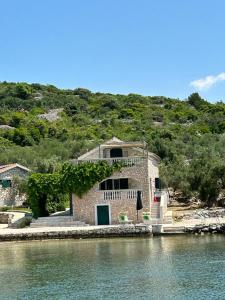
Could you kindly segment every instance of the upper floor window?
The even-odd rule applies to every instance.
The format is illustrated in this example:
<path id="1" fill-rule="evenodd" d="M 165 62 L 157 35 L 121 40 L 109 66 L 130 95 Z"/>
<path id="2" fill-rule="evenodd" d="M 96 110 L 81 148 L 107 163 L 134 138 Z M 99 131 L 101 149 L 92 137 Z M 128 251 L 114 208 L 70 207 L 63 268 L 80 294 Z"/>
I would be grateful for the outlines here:
<path id="1" fill-rule="evenodd" d="M 114 148 L 110 150 L 110 157 L 113 158 L 119 157 L 123 157 L 123 152 L 121 148 Z"/>
<path id="2" fill-rule="evenodd" d="M 161 182 L 160 178 L 155 178 L 155 188 L 157 189 L 161 189 Z"/>

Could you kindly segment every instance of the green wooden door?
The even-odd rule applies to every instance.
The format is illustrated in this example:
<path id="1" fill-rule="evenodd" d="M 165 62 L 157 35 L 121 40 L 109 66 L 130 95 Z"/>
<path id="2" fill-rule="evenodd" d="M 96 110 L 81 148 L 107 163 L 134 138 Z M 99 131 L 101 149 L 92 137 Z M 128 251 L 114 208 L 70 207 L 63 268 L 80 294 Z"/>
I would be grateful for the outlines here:
<path id="1" fill-rule="evenodd" d="M 102 206 L 97 206 L 97 217 L 98 225 L 109 225 L 109 206 L 107 205 L 100 205 Z"/>

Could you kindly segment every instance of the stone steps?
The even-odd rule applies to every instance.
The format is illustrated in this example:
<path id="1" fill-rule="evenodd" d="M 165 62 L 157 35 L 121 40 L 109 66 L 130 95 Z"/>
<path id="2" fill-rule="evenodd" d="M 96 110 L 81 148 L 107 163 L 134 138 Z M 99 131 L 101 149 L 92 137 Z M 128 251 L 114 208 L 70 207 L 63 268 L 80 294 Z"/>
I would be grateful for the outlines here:
<path id="1" fill-rule="evenodd" d="M 163 232 L 166 233 L 184 233 L 185 231 L 185 227 L 183 226 L 163 226 Z"/>
<path id="2" fill-rule="evenodd" d="M 50 216 L 46 217 L 39 217 L 38 219 L 34 219 L 34 222 L 38 222 L 36 223 L 43 222 L 56 222 L 58 221 L 69 222 L 73 221 L 73 217 L 71 216 Z"/>
<path id="3" fill-rule="evenodd" d="M 30 225 L 31 228 L 50 227 L 64 227 L 83 226 L 88 226 L 85 222 L 79 221 L 75 221 L 72 216 L 51 216 L 49 217 L 41 217 L 35 220 L 32 220 L 32 222 Z"/>
<path id="4" fill-rule="evenodd" d="M 31 223 L 30 226 L 31 228 L 35 228 L 50 227 L 81 227 L 88 226 L 90 225 L 86 224 L 83 222 L 78 223 L 76 222 L 72 223 L 74 222 L 68 223 L 69 222 L 63 223 L 64 222 L 56 223 L 46 223 L 48 222 L 44 223 L 44 222 L 42 223 Z"/>
<path id="5" fill-rule="evenodd" d="M 158 205 L 154 205 L 156 206 L 152 206 L 151 209 L 151 217 L 154 218 L 159 218 L 160 216 L 160 210 Z"/>

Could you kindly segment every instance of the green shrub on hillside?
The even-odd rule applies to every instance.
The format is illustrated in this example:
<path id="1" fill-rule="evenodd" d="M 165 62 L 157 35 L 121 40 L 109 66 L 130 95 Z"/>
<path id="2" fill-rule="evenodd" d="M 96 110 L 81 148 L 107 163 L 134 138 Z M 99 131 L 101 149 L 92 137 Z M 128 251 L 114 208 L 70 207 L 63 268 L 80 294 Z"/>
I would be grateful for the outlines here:
<path id="1" fill-rule="evenodd" d="M 158 96 L 143 96 L 135 94 L 123 95 L 115 95 L 107 93 L 95 93 L 83 88 L 79 88 L 72 90 L 63 90 L 50 85 L 2 82 L 0 86 L 0 125 L 8 125 L 16 128 L 8 130 L 0 127 L 0 164 L 16 162 L 23 164 L 35 171 L 47 172 L 51 169 L 49 161 L 53 157 L 57 164 L 61 164 L 70 159 L 75 158 L 113 136 L 129 141 L 136 140 L 146 141 L 149 150 L 159 155 L 162 159 L 161 175 L 168 186 L 180 191 L 187 198 L 196 193 L 205 202 L 210 203 L 209 198 L 213 198 L 211 194 L 217 195 L 223 188 L 223 183 L 216 177 L 217 161 L 223 166 L 225 154 L 225 104 L 221 102 L 213 104 L 209 103 L 196 93 L 191 94 L 186 101 Z M 40 119 L 38 115 L 45 113 L 54 108 L 63 108 L 63 113 L 59 114 L 60 119 L 51 121 Z M 207 170 L 199 163 L 201 155 L 211 162 Z M 199 174 L 200 178 L 194 174 Z"/>

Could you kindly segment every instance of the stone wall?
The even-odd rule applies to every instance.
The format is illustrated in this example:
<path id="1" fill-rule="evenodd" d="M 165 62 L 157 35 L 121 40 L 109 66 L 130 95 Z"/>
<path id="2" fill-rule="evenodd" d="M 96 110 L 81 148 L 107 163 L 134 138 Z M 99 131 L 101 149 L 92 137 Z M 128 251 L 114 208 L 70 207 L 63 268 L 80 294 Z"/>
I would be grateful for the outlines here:
<path id="1" fill-rule="evenodd" d="M 7 206 L 12 206 L 10 205 L 17 206 L 21 206 L 26 200 L 26 196 L 24 195 L 19 195 L 17 192 L 15 195 L 15 191 L 13 187 L 13 186 L 9 188 L 3 188 L 0 183 L 0 207 Z M 16 167 L 14 168 L 9 170 L 2 173 L 0 173 L 0 180 L 3 179 L 8 178 L 12 180 L 13 180 L 13 177 L 17 176 L 21 178 L 26 178 L 28 175 L 28 171 L 22 169 L 18 167 Z"/>
<path id="2" fill-rule="evenodd" d="M 39 229 L 31 228 L 33 229 L 28 228 L 12 230 L 6 230 L 0 232 L 0 242 L 3 241 L 31 240 L 58 239 L 66 239 L 71 238 L 75 239 L 88 238 L 99 238 L 122 237 L 136 237 L 145 236 L 149 237 L 152 236 L 152 227 L 148 225 L 136 226 L 132 225 L 122 225 L 120 226 L 110 226 L 88 227 L 83 228 L 63 229 L 59 230 L 59 229 L 55 230 L 53 229 L 49 230 L 43 229 L 43 232 Z"/>
<path id="3" fill-rule="evenodd" d="M 133 221 L 133 223 L 139 222 L 138 223 L 142 222 L 142 210 L 139 214 L 140 216 L 137 222 L 136 200 L 135 198 L 131 199 L 124 198 L 120 199 L 108 200 L 104 200 L 103 195 L 104 191 L 99 191 L 99 184 L 96 184 L 88 193 L 81 198 L 73 195 L 73 211 L 75 220 L 84 221 L 89 224 L 96 224 L 96 205 L 104 204 L 109 206 L 109 210 L 111 213 L 111 224 L 118 224 L 118 217 L 120 212 L 127 212 L 128 219 Z M 143 191 L 142 197 L 143 209 L 149 211 L 150 207 L 150 202 L 152 201 L 151 192 L 149 191 L 154 190 L 153 181 L 153 177 L 150 182 L 150 176 L 155 176 L 156 171 L 152 169 L 149 169 L 148 158 L 143 158 L 141 163 L 137 166 L 128 167 L 122 168 L 122 170 L 114 173 L 110 178 L 131 178 L 137 181 L 139 186 L 138 189 Z M 153 185 L 150 188 L 150 183 Z"/>
<path id="4" fill-rule="evenodd" d="M 9 170 L 2 173 L 0 173 L 0 179 L 8 178 L 12 179 L 15 175 L 16 176 L 24 178 L 27 177 L 28 173 L 27 171 L 22 169 L 18 167 L 16 167 L 14 168 Z"/>
<path id="5" fill-rule="evenodd" d="M 5 212 L 0 212 L 0 224 L 9 224 L 11 221 L 13 217 L 13 214 L 12 214 Z"/>
<path id="6" fill-rule="evenodd" d="M 0 184 L 0 207 L 7 206 L 21 206 L 26 199 L 26 197 L 25 195 L 21 195 L 17 194 L 15 195 L 13 188 L 3 188 Z"/>

